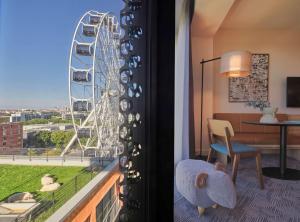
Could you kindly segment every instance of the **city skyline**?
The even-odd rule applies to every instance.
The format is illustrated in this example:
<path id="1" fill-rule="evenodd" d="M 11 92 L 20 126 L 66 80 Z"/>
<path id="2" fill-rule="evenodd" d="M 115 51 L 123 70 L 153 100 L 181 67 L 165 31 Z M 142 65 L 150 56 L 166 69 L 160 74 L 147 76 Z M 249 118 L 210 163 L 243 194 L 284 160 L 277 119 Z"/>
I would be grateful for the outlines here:
<path id="1" fill-rule="evenodd" d="M 0 89 L 0 109 L 44 109 L 57 107 L 62 108 L 68 106 L 68 59 L 73 33 L 80 18 L 87 10 L 97 10 L 103 12 L 110 11 L 119 17 L 119 12 L 123 5 L 123 1 L 119 0 L 107 0 L 103 1 L 99 0 L 49 0 L 45 1 L 33 0 L 22 1 L 14 0 L 0 0 Z"/>

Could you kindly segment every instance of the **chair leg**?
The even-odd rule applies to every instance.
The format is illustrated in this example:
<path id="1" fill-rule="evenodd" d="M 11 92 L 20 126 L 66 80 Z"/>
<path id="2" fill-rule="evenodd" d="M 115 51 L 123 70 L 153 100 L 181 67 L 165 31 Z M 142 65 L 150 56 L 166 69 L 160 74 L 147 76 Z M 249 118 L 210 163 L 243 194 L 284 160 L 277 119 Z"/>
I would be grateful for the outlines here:
<path id="1" fill-rule="evenodd" d="M 235 154 L 234 157 L 233 165 L 232 174 L 232 180 L 235 185 L 236 180 L 237 172 L 240 159 L 240 155 L 239 154 Z"/>
<path id="2" fill-rule="evenodd" d="M 204 208 L 198 206 L 198 212 L 201 217 L 205 212 L 205 208 Z"/>
<path id="3" fill-rule="evenodd" d="M 212 153 L 213 155 L 213 150 L 214 149 L 210 148 L 208 153 L 207 162 L 210 162 L 211 161 Z"/>
<path id="4" fill-rule="evenodd" d="M 256 162 L 257 174 L 260 185 L 260 188 L 263 189 L 264 189 L 264 184 L 262 172 L 261 161 L 261 154 L 259 153 L 257 153 L 256 158 Z"/>

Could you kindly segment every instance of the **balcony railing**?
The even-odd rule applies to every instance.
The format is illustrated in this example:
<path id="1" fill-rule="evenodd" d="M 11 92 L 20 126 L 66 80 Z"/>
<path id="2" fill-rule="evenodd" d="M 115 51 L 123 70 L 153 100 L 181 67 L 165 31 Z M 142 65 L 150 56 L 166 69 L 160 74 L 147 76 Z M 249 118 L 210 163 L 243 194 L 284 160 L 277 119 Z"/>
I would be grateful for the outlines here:
<path id="1" fill-rule="evenodd" d="M 100 163 L 101 166 L 106 165 L 114 160 L 113 159 L 113 158 L 94 157 L 72 156 L 62 156 L 64 157 L 59 156 L 37 155 L 38 156 L 24 155 L 0 155 L 0 158 L 1 164 L 25 165 L 31 165 L 37 164 L 35 165 L 55 166 L 89 166 L 94 163 Z"/>
<path id="2" fill-rule="evenodd" d="M 109 165 L 105 168 L 80 190 L 68 201 L 49 217 L 47 221 L 49 222 L 53 221 L 60 222 L 66 222 L 74 220 L 79 217 L 82 219 L 86 220 L 91 214 L 97 211 L 90 209 L 90 204 L 95 210 L 96 205 L 100 203 L 108 190 L 116 184 L 120 175 L 118 169 L 118 160 L 115 160 Z M 107 208 L 104 212 L 105 212 L 103 216 L 104 220 L 102 221 L 110 222 L 115 221 L 120 210 L 121 205 L 116 192 L 111 199 L 109 204 L 104 204 Z M 82 209 L 89 205 L 90 214 L 89 215 Z M 101 198 L 95 199 L 95 197 L 100 197 L 101 195 L 102 199 Z M 93 216 L 96 218 L 96 215 Z"/>
<path id="3" fill-rule="evenodd" d="M 114 222 L 116 221 L 121 208 L 120 202 L 118 196 L 116 196 L 110 201 L 112 202 L 108 204 L 106 208 L 110 208 L 103 211 L 106 212 L 104 216 L 104 220 L 100 222 Z"/>

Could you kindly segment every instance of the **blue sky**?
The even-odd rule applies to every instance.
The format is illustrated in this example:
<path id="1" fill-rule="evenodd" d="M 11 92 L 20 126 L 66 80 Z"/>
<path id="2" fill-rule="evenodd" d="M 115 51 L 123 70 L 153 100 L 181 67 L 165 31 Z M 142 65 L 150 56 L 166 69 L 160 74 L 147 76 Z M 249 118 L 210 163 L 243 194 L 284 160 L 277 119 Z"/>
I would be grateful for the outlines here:
<path id="1" fill-rule="evenodd" d="M 87 10 L 95 10 L 105 12 L 110 11 L 119 17 L 120 10 L 123 6 L 123 0 L 0 0 L 0 109 L 29 108 L 52 108 L 57 106 L 61 107 L 68 104 L 68 59 L 73 33 L 80 18 Z"/>

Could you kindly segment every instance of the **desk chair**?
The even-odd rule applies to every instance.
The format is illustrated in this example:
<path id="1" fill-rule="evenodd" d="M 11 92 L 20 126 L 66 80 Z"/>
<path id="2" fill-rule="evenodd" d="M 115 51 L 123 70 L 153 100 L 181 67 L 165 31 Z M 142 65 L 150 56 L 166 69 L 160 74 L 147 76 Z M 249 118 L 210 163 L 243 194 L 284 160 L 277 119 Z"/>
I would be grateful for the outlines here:
<path id="1" fill-rule="evenodd" d="M 232 178 L 234 184 L 236 180 L 239 162 L 241 158 L 250 157 L 256 157 L 256 167 L 257 175 L 261 189 L 264 189 L 264 185 L 262 173 L 261 162 L 261 156 L 260 151 L 250 146 L 244 144 L 236 143 L 232 143 L 230 138 L 234 136 L 234 131 L 232 126 L 230 122 L 228 121 L 212 119 L 208 119 L 208 125 L 210 144 L 210 148 L 207 160 L 209 162 L 211 158 L 214 151 L 221 153 L 228 156 L 233 159 Z"/>

